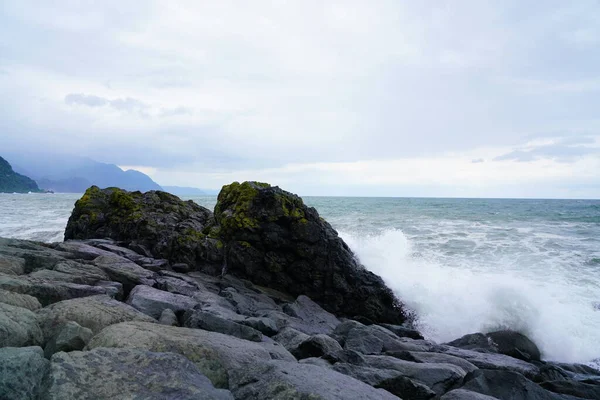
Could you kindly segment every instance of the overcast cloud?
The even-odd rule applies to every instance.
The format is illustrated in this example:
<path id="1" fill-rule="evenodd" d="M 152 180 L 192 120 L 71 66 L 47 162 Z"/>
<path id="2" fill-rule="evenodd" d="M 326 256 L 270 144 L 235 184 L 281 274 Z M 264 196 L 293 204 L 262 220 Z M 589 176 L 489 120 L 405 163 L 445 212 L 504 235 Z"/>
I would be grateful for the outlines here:
<path id="1" fill-rule="evenodd" d="M 161 184 L 216 188 L 233 180 L 264 180 L 302 194 L 429 196 L 542 197 L 600 197 L 600 3 L 596 0 L 566 1 L 327 1 L 176 1 L 49 1 L 3 0 L 0 11 L 0 151 L 55 151 L 141 169 Z"/>

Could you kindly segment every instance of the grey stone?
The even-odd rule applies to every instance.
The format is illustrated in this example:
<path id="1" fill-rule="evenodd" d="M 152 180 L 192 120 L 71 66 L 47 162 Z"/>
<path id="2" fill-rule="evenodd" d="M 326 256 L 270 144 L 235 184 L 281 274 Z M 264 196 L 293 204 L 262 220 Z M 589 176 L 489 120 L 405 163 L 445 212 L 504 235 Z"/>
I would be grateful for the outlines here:
<path id="1" fill-rule="evenodd" d="M 541 354 L 536 344 L 526 336 L 518 332 L 506 330 L 487 333 L 486 336 L 491 338 L 496 345 L 499 353 L 503 354 L 529 362 L 532 361 L 540 361 Z"/>
<path id="2" fill-rule="evenodd" d="M 31 311 L 27 309 L 3 303 L 0 303 L 0 347 L 19 347 L 42 344 L 43 340 L 43 335 L 39 325 L 35 314 Z"/>
<path id="3" fill-rule="evenodd" d="M 421 333 L 414 329 L 409 328 L 402 326 L 383 323 L 379 325 L 389 330 L 395 334 L 399 337 L 407 337 L 413 339 L 419 340 L 424 338 Z"/>
<path id="4" fill-rule="evenodd" d="M 89 349 L 100 347 L 135 348 L 161 352 L 168 351 L 181 354 L 196 364 L 201 371 L 212 381 L 216 387 L 228 388 L 228 371 L 251 363 L 274 359 L 281 359 L 295 362 L 295 358 L 280 345 L 247 341 L 223 334 L 196 329 L 181 328 L 141 322 L 126 322 L 120 324 L 109 326 L 92 338 L 87 347 Z"/>
<path id="5" fill-rule="evenodd" d="M 450 342 L 446 343 L 447 345 L 467 350 L 471 350 L 475 351 L 497 353 L 498 351 L 497 346 L 492 339 L 482 333 L 471 333 L 463 336 Z"/>
<path id="6" fill-rule="evenodd" d="M 339 362 L 334 364 L 331 368 L 336 371 L 349 376 L 373 386 L 375 386 L 384 381 L 401 375 L 400 371 L 373 368 L 363 365 L 355 365 L 343 362 Z"/>
<path id="7" fill-rule="evenodd" d="M 435 397 L 436 393 L 425 385 L 403 376 L 400 375 L 395 377 L 383 380 L 375 386 L 375 387 L 384 389 L 393 394 L 401 398 L 415 400 L 427 400 Z"/>
<path id="8" fill-rule="evenodd" d="M 99 281 L 94 285 L 101 287 L 105 289 L 107 295 L 120 301 L 123 300 L 123 286 L 120 282 L 106 281 Z"/>
<path id="9" fill-rule="evenodd" d="M 399 371 L 402 375 L 414 380 L 424 383 L 439 395 L 443 394 L 455 384 L 459 382 L 465 377 L 466 373 L 463 369 L 455 365 L 442 363 L 418 363 L 396 359 L 397 358 L 386 356 L 365 356 L 368 367 Z"/>
<path id="10" fill-rule="evenodd" d="M 220 295 L 228 299 L 230 303 L 234 305 L 236 312 L 248 316 L 259 316 L 266 311 L 275 310 L 281 310 L 280 308 L 272 299 L 265 295 L 260 293 L 256 293 L 246 290 L 242 293 L 237 289 L 230 287 L 223 290 Z"/>
<path id="11" fill-rule="evenodd" d="M 8 275 L 21 275 L 25 273 L 25 261 L 23 258 L 6 255 L 0 253 L 0 273 Z"/>
<path id="12" fill-rule="evenodd" d="M 75 322 L 69 321 L 62 325 L 57 334 L 52 337 L 46 345 L 44 349 L 44 356 L 49 359 L 54 354 L 61 351 L 66 352 L 77 350 L 82 350 L 91 338 L 93 336 L 93 332 L 89 329 L 81 326 Z"/>
<path id="13" fill-rule="evenodd" d="M 60 243 L 56 245 L 55 249 L 72 254 L 76 258 L 87 260 L 93 260 L 101 256 L 110 256 L 113 254 L 111 252 L 97 248 L 88 243 L 82 241 L 72 240 L 67 240 L 67 241 Z"/>
<path id="14" fill-rule="evenodd" d="M 351 399 L 378 400 L 397 399 L 397 397 L 384 390 L 374 388 L 351 377 L 339 373 L 329 368 L 314 365 L 281 361 L 271 361 L 263 363 L 257 363 L 245 368 L 235 369 L 231 374 L 231 390 L 236 399 L 260 400 L 267 399 L 287 399 L 294 400 L 309 399 L 340 400 Z"/>
<path id="15" fill-rule="evenodd" d="M 539 368 L 532 364 L 526 362 L 506 355 L 494 353 L 486 353 L 470 350 L 466 350 L 448 346 L 442 348 L 445 355 L 447 354 L 464 359 L 479 368 L 487 369 L 515 371 L 528 377 L 535 380 L 539 373 Z"/>
<path id="16" fill-rule="evenodd" d="M 44 397 L 49 400 L 70 399 L 94 400 L 133 399 L 217 399 L 221 400 L 233 399 L 229 391 L 214 388 L 209 379 L 201 373 L 194 364 L 181 355 L 172 353 L 159 353 L 134 349 L 115 349 L 100 348 L 84 352 L 58 353 L 53 356 L 48 382 L 48 390 Z"/>
<path id="17" fill-rule="evenodd" d="M 0 399 L 12 400 L 29 399 L 39 399 L 43 388 L 43 381 L 50 368 L 50 362 L 44 358 L 43 352 L 40 347 L 26 347 L 20 348 L 6 347 L 0 349 Z"/>
<path id="18" fill-rule="evenodd" d="M 35 297 L 25 294 L 16 293 L 2 289 L 0 289 L 0 302 L 11 305 L 27 309 L 31 311 L 34 311 L 41 308 L 41 304 Z"/>
<path id="19" fill-rule="evenodd" d="M 596 381 L 595 383 L 590 383 L 593 381 L 586 381 L 558 380 L 556 381 L 549 381 L 541 383 L 540 386 L 545 389 L 556 393 L 573 396 L 585 399 L 600 399 L 600 381 Z"/>
<path id="20" fill-rule="evenodd" d="M 276 335 L 280 330 L 276 323 L 273 319 L 266 317 L 248 317 L 242 320 L 236 321 L 240 323 L 251 327 L 270 337 Z"/>
<path id="21" fill-rule="evenodd" d="M 172 268 L 175 272 L 186 273 L 190 271 L 190 267 L 189 266 L 187 263 L 176 263 L 172 265 Z"/>
<path id="22" fill-rule="evenodd" d="M 468 361 L 458 357 L 447 354 L 440 353 L 426 352 L 408 352 L 412 357 L 414 361 L 422 363 L 443 363 L 456 365 L 468 373 L 478 369 L 478 367 Z"/>
<path id="23" fill-rule="evenodd" d="M 104 328 L 110 325 L 126 321 L 137 321 L 156 322 L 154 319 L 142 313 L 130 306 L 113 299 L 105 295 L 67 300 L 53 304 L 47 307 L 37 311 L 37 316 L 46 340 L 48 340 L 58 333 L 64 323 L 70 321 L 74 321 L 83 327 L 91 329 L 93 333 L 97 333 Z"/>
<path id="24" fill-rule="evenodd" d="M 332 366 L 330 362 L 323 358 L 317 357 L 310 357 L 303 359 L 299 360 L 299 363 L 305 364 L 316 365 L 322 367 L 330 368 Z"/>
<path id="25" fill-rule="evenodd" d="M 378 354 L 382 352 L 384 347 L 384 343 L 382 339 L 372 334 L 371 329 L 370 331 L 366 325 L 362 327 L 356 328 L 351 330 L 345 340 L 344 349 L 356 351 L 363 354 Z"/>
<path id="26" fill-rule="evenodd" d="M 124 291 L 127 296 L 136 285 L 142 285 L 153 286 L 155 283 L 155 273 L 145 269 L 131 261 L 122 257 L 115 255 L 105 256 L 103 255 L 93 260 L 93 263 L 107 274 L 110 280 L 119 282 L 123 284 Z"/>
<path id="27" fill-rule="evenodd" d="M 460 388 L 462 389 L 456 389 L 452 390 L 441 396 L 440 400 L 497 400 L 497 398 L 486 395 L 479 393 L 467 390 Z"/>
<path id="28" fill-rule="evenodd" d="M 310 336 L 291 327 L 287 327 L 282 330 L 276 335 L 272 339 L 279 343 L 289 351 L 292 353 L 297 350 L 298 346 L 303 342 L 311 337 Z"/>
<path id="29" fill-rule="evenodd" d="M 300 343 L 296 349 L 292 353 L 298 360 L 313 357 L 322 357 L 328 360 L 339 360 L 340 354 L 343 350 L 337 341 L 329 336 L 322 334 L 312 336 Z"/>
<path id="30" fill-rule="evenodd" d="M 177 317 L 174 312 L 169 308 L 167 308 L 163 310 L 159 319 L 159 323 L 163 325 L 172 326 L 178 326 L 179 324 Z"/>
<path id="31" fill-rule="evenodd" d="M 285 313 L 301 320 L 310 328 L 310 334 L 320 334 L 318 333 L 328 334 L 332 333 L 336 327 L 341 323 L 335 316 L 324 309 L 308 297 L 300 294 L 294 303 L 288 304 L 283 308 Z"/>
<path id="32" fill-rule="evenodd" d="M 176 294 L 188 296 L 193 296 L 194 294 L 202 289 L 198 283 L 192 282 L 187 281 L 177 277 L 165 276 L 158 276 L 156 279 L 156 288 L 165 291 Z"/>
<path id="33" fill-rule="evenodd" d="M 502 370 L 496 370 L 480 369 L 468 375 L 465 379 L 465 384 L 461 388 L 501 399 L 520 400 L 543 400 L 574 399 L 565 395 L 560 395 L 549 391 L 536 384 L 517 372 Z"/>
<path id="34" fill-rule="evenodd" d="M 350 331 L 354 329 L 354 328 L 358 328 L 365 327 L 363 324 L 354 320 L 345 320 L 340 323 L 330 335 L 340 343 L 340 345 L 344 346 L 347 337 Z"/>
<path id="35" fill-rule="evenodd" d="M 65 282 L 40 280 L 26 276 L 5 276 L 0 275 L 0 289 L 28 295 L 36 297 L 43 307 L 64 300 L 101 294 L 105 294 L 106 290 L 102 287 L 98 287 Z"/>
<path id="36" fill-rule="evenodd" d="M 237 323 L 217 316 L 208 312 L 200 311 L 191 311 L 184 314 L 184 327 L 197 328 L 225 334 L 252 341 L 258 342 L 262 341 L 263 336 L 260 332 L 248 326 Z"/>
<path id="37" fill-rule="evenodd" d="M 176 313 L 193 309 L 199 303 L 189 297 L 167 292 L 143 285 L 137 285 L 130 293 L 127 303 L 145 314 L 157 319 L 159 319 L 163 311 L 168 308 L 172 310 Z"/>

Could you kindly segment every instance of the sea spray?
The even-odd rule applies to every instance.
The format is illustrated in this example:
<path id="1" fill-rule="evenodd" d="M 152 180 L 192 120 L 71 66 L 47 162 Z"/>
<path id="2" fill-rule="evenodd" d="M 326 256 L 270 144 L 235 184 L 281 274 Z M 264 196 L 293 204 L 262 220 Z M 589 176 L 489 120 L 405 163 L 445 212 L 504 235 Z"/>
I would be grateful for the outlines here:
<path id="1" fill-rule="evenodd" d="M 532 274 L 525 264 L 520 272 L 513 269 L 486 269 L 469 263 L 466 257 L 460 266 L 446 266 L 429 257 L 414 251 L 411 241 L 399 230 L 391 229 L 377 235 L 358 235 L 345 232 L 340 233 L 365 266 L 383 277 L 403 301 L 418 314 L 418 326 L 427 337 L 439 342 L 449 341 L 468 333 L 490 331 L 500 329 L 514 329 L 531 337 L 540 347 L 544 359 L 571 362 L 588 362 L 600 356 L 600 312 L 594 309 L 589 297 L 585 296 L 588 291 L 585 280 L 577 282 L 565 275 L 562 268 L 552 269 L 541 275 Z"/>

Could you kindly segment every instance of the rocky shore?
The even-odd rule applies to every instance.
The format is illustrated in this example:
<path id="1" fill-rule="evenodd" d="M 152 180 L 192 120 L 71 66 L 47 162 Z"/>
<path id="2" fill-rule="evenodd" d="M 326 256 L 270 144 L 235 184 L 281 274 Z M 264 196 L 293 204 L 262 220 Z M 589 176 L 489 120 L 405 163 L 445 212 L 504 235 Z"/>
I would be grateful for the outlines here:
<path id="1" fill-rule="evenodd" d="M 474 333 L 444 344 L 428 341 L 410 325 L 412 318 L 381 278 L 363 268 L 332 227 L 297 196 L 266 184 L 247 182 L 224 186 L 214 212 L 160 191 L 143 193 L 91 187 L 76 204 L 65 232 L 65 242 L 49 244 L 0 238 L 0 399 L 482 399 L 600 399 L 600 372 L 584 365 L 546 362 L 536 345 L 524 335 L 510 331 Z"/>

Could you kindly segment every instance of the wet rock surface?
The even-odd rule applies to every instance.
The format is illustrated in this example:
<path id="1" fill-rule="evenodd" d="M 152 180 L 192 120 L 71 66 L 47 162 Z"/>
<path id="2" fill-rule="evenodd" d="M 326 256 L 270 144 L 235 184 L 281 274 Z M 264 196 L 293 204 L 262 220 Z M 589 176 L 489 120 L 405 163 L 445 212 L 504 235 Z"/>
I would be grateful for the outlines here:
<path id="1" fill-rule="evenodd" d="M 89 204 L 71 219 L 72 234 L 99 237 L 49 244 L 0 238 L 0 398 L 18 399 L 111 398 L 320 399 L 598 399 L 600 372 L 586 365 L 545 362 L 534 343 L 519 332 L 503 331 L 471 334 L 442 345 L 428 340 L 406 322 L 396 305 L 378 278 L 362 269 L 332 228 L 290 194 L 277 188 L 252 184 L 235 185 L 224 191 L 216 215 L 169 198 L 162 205 L 159 194 L 132 195 L 144 215 L 122 220 L 125 214 L 114 209 L 113 189 L 89 195 Z M 173 244 L 190 226 L 205 235 L 200 241 Z M 294 289 L 288 279 L 305 273 Z M 171 257 L 174 251 L 182 252 L 180 257 Z M 148 229 L 143 224 L 159 224 Z M 207 245 L 216 246 L 207 253 Z"/>

